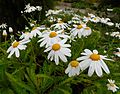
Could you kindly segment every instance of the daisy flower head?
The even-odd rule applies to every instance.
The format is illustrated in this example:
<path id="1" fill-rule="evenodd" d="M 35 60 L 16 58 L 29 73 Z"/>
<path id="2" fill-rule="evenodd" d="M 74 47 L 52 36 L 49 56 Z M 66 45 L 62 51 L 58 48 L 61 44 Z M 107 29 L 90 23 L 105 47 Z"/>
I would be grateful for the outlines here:
<path id="1" fill-rule="evenodd" d="M 118 52 L 113 53 L 119 57 L 120 57 L 120 48 L 117 48 Z"/>
<path id="2" fill-rule="evenodd" d="M 63 11 L 61 10 L 52 10 L 50 9 L 46 12 L 46 16 L 55 15 L 60 13 L 61 12 Z"/>
<path id="3" fill-rule="evenodd" d="M 111 20 L 108 18 L 102 18 L 101 17 L 100 22 L 105 24 L 109 21 Z"/>
<path id="4" fill-rule="evenodd" d="M 75 27 L 70 31 L 71 35 L 71 36 L 76 37 L 78 36 L 80 39 L 82 35 L 82 32 L 86 26 L 86 24 L 80 24 L 78 25 L 72 25 Z"/>
<path id="5" fill-rule="evenodd" d="M 58 42 L 56 42 L 48 47 L 44 52 L 46 52 L 50 51 L 47 58 L 51 60 L 50 61 L 54 60 L 57 66 L 59 63 L 59 59 L 63 61 L 63 62 L 67 62 L 67 57 L 65 56 L 71 57 L 71 50 L 68 48 L 72 46 L 69 44 L 64 44 L 68 41 L 65 39 L 62 40 Z"/>
<path id="6" fill-rule="evenodd" d="M 15 52 L 15 56 L 18 57 L 20 56 L 20 54 L 19 50 L 25 50 L 27 46 L 25 44 L 31 41 L 29 40 L 25 40 L 17 41 L 15 40 L 9 48 L 8 47 L 7 53 L 11 53 L 8 55 L 8 58 L 12 58 L 11 57 Z"/>
<path id="7" fill-rule="evenodd" d="M 11 27 L 9 27 L 9 31 L 10 33 L 13 32 L 13 28 Z"/>
<path id="8" fill-rule="evenodd" d="M 4 29 L 2 35 L 5 36 L 7 36 L 7 31 L 5 30 Z"/>
<path id="9" fill-rule="evenodd" d="M 59 18 L 56 24 L 51 25 L 51 28 L 62 30 L 60 29 L 66 29 L 70 26 L 68 24 L 63 22 L 61 18 Z"/>
<path id="10" fill-rule="evenodd" d="M 92 32 L 91 28 L 89 27 L 85 27 L 83 31 L 82 30 L 81 34 L 83 37 L 89 36 Z"/>
<path id="11" fill-rule="evenodd" d="M 65 71 L 66 75 L 67 73 L 69 77 L 77 75 L 81 74 L 80 73 L 80 63 L 76 60 L 72 60 L 74 61 L 71 61 L 68 65 L 67 69 Z"/>
<path id="12" fill-rule="evenodd" d="M 96 23 L 100 22 L 100 17 L 94 17 L 90 19 L 90 21 Z"/>
<path id="13" fill-rule="evenodd" d="M 41 38 L 38 42 L 42 42 L 40 43 L 40 47 L 44 47 L 43 46 L 47 47 L 55 42 L 57 42 L 63 39 L 68 39 L 69 37 L 69 36 L 62 33 L 63 31 L 62 30 L 56 31 L 46 30 L 48 31 L 43 32 Z"/>
<path id="14" fill-rule="evenodd" d="M 117 91 L 118 88 L 119 90 L 119 87 L 115 85 L 115 80 L 108 79 L 109 84 L 107 84 L 108 90 L 112 90 L 110 91 L 115 92 Z"/>
<path id="15" fill-rule="evenodd" d="M 37 35 L 41 36 L 43 34 L 39 31 L 43 29 L 39 27 L 33 27 L 31 32 L 31 36 L 32 34 L 35 38 Z"/>
<path id="16" fill-rule="evenodd" d="M 33 38 L 32 34 L 29 32 L 27 32 L 23 33 L 22 31 L 22 34 L 19 39 L 23 39 L 28 40 Z"/>
<path id="17" fill-rule="evenodd" d="M 7 28 L 7 24 L 6 23 L 2 23 L 0 26 L 0 28 L 5 29 L 3 28 Z"/>
<path id="18" fill-rule="evenodd" d="M 81 21 L 80 16 L 75 14 L 70 21 L 67 22 L 70 24 L 77 24 L 81 23 Z"/>
<path id="19" fill-rule="evenodd" d="M 112 59 L 107 59 L 106 56 L 100 55 L 99 55 L 97 50 L 93 50 L 93 52 L 88 49 L 85 49 L 83 54 L 82 52 L 81 55 L 85 55 L 78 58 L 77 59 L 77 60 L 82 62 L 80 62 L 81 70 L 84 70 L 89 67 L 88 72 L 88 76 L 92 76 L 94 72 L 95 71 L 98 76 L 101 77 L 103 73 L 102 72 L 102 68 L 108 75 L 110 72 L 107 66 L 103 60 L 110 60 Z"/>

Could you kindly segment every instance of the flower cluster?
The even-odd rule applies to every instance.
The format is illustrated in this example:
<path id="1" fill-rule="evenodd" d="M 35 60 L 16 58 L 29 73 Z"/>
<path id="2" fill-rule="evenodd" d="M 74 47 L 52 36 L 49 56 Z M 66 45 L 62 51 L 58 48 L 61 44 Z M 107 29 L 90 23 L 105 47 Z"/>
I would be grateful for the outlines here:
<path id="1" fill-rule="evenodd" d="M 19 36 L 20 41 L 15 40 L 8 49 L 7 52 L 8 54 L 9 52 L 8 58 L 12 58 L 11 57 L 14 53 L 17 58 L 20 57 L 20 50 L 25 50 L 27 47 L 27 43 L 28 43 L 35 37 L 39 38 L 38 42 L 40 46 L 40 48 L 43 48 L 47 56 L 47 59 L 53 62 L 57 65 L 58 65 L 62 62 L 64 62 L 69 63 L 66 69 L 65 70 L 65 74 L 68 74 L 69 77 L 79 75 L 86 70 L 88 70 L 88 76 L 91 77 L 95 72 L 99 78 L 103 76 L 103 70 L 106 74 L 110 74 L 110 71 L 107 65 L 104 61 L 105 60 L 113 61 L 112 59 L 108 59 L 107 56 L 108 55 L 102 55 L 97 52 L 99 51 L 95 49 L 92 51 L 89 49 L 84 48 L 84 50 L 79 57 L 75 58 L 76 59 L 71 60 L 73 54 L 72 53 L 71 46 L 74 41 L 75 43 L 77 39 L 84 39 L 82 40 L 89 38 L 89 36 L 91 36 L 93 32 L 92 33 L 93 30 L 89 24 L 89 22 L 95 23 L 99 23 L 106 24 L 110 26 L 114 25 L 109 18 L 101 18 L 93 14 L 89 14 L 88 12 L 88 16 L 85 16 L 83 17 L 79 15 L 75 14 L 73 14 L 71 18 L 67 21 L 64 19 L 65 15 L 63 14 L 67 14 L 71 15 L 68 11 L 56 10 L 48 10 L 46 14 L 47 19 L 50 24 L 48 25 L 44 24 L 46 25 L 37 26 L 35 22 L 31 23 L 31 25 L 32 29 L 26 28 L 26 32 L 22 32 L 22 35 Z M 113 92 L 118 91 L 116 90 L 120 88 L 114 84 L 115 82 L 116 81 L 108 80 L 109 82 L 109 84 L 107 84 L 108 90 L 112 90 Z M 29 13 L 36 10 L 38 8 L 33 6 L 32 5 L 31 7 L 29 3 L 25 8 L 26 10 L 23 12 Z M 118 37 L 120 35 L 119 32 L 115 33 L 114 31 L 111 35 L 112 36 Z M 115 55 L 118 55 L 116 56 L 120 57 L 120 50 L 118 47 L 119 52 L 116 52 Z M 58 16 L 57 18 L 58 13 L 59 14 L 64 17 L 63 18 Z M 2 26 L 0 27 L 4 27 L 6 26 Z M 5 31 L 4 34 L 5 36 Z"/>
<path id="2" fill-rule="evenodd" d="M 24 10 L 25 8 L 24 13 L 30 13 L 37 10 L 37 11 L 41 11 L 42 9 L 42 7 L 40 6 L 30 6 L 30 3 L 29 3 L 25 6 Z M 23 11 L 20 12 L 23 13 Z"/>

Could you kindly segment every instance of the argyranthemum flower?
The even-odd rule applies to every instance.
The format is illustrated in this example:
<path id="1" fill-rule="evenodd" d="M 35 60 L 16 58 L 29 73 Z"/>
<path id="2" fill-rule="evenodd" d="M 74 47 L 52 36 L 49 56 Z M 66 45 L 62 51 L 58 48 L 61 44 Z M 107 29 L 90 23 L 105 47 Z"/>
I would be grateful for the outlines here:
<path id="1" fill-rule="evenodd" d="M 117 48 L 118 52 L 113 53 L 119 57 L 120 57 L 120 48 Z"/>
<path id="2" fill-rule="evenodd" d="M 54 60 L 57 66 L 59 63 L 59 59 L 63 61 L 63 62 L 67 62 L 67 57 L 65 56 L 71 57 L 71 50 L 67 47 L 71 47 L 71 45 L 69 44 L 65 44 L 67 40 L 65 39 L 61 40 L 63 41 L 56 42 L 47 48 L 44 52 L 46 52 L 50 51 L 48 55 L 48 59 L 52 60 L 50 61 Z"/>
<path id="3" fill-rule="evenodd" d="M 33 27 L 31 33 L 35 38 L 38 34 L 40 36 L 43 34 L 39 31 L 43 29 L 44 28 L 37 27 Z"/>
<path id="4" fill-rule="evenodd" d="M 77 75 L 81 74 L 80 73 L 80 63 L 76 60 L 74 60 L 70 62 L 66 70 L 65 71 L 66 75 L 67 73 L 69 77 Z"/>
<path id="5" fill-rule="evenodd" d="M 86 26 L 86 24 L 81 24 L 79 25 L 72 25 L 76 28 L 74 28 L 70 31 L 71 35 L 72 36 L 77 37 L 77 34 L 80 39 L 82 35 L 82 32 Z"/>
<path id="6" fill-rule="evenodd" d="M 67 38 L 65 39 L 69 38 L 69 36 L 62 33 L 64 31 L 61 30 L 57 31 L 53 31 L 49 30 L 45 32 L 43 32 L 43 33 L 41 37 L 43 37 L 37 42 L 41 42 L 40 47 L 42 47 L 46 45 L 47 48 L 50 44 L 54 44 L 52 43 L 62 40 L 60 39 L 64 39 Z"/>
<path id="7" fill-rule="evenodd" d="M 4 29 L 5 27 L 6 29 L 7 25 L 6 23 L 2 23 L 0 26 L 0 28 Z"/>
<path id="8" fill-rule="evenodd" d="M 20 54 L 19 50 L 25 50 L 27 46 L 25 44 L 31 41 L 29 40 L 25 40 L 17 41 L 15 40 L 9 48 L 8 47 L 7 53 L 11 53 L 8 55 L 8 58 L 12 58 L 11 57 L 15 52 L 15 56 L 18 57 L 20 56 Z"/>
<path id="9" fill-rule="evenodd" d="M 94 17 L 90 19 L 90 21 L 96 23 L 100 22 L 100 17 Z"/>
<path id="10" fill-rule="evenodd" d="M 119 90 L 119 87 L 115 85 L 115 80 L 112 80 L 108 79 L 109 84 L 107 84 L 108 90 L 112 90 L 110 91 L 115 92 L 117 91 L 118 88 Z"/>
<path id="11" fill-rule="evenodd" d="M 7 31 L 5 30 L 3 30 L 3 34 L 1 35 L 6 36 L 7 36 Z"/>
<path id="12" fill-rule="evenodd" d="M 28 40 L 34 37 L 33 36 L 30 32 L 24 32 L 26 33 L 22 33 L 22 36 L 21 34 L 20 39 L 23 39 Z"/>
<path id="13" fill-rule="evenodd" d="M 63 29 L 69 28 L 67 27 L 70 26 L 66 23 L 64 23 L 61 19 L 59 20 L 58 18 L 58 23 L 51 25 L 51 28 L 55 27 L 53 28 L 56 29 L 60 29 L 58 30 Z"/>
<path id="14" fill-rule="evenodd" d="M 90 35 L 92 32 L 90 27 L 85 27 L 81 33 L 81 35 L 85 37 Z"/>
<path id="15" fill-rule="evenodd" d="M 112 59 L 107 59 L 106 56 L 100 55 L 99 55 L 97 50 L 93 50 L 93 52 L 88 49 L 86 49 L 85 48 L 84 53 L 80 53 L 83 55 L 85 55 L 78 58 L 77 59 L 78 61 L 82 61 L 80 63 L 81 70 L 84 70 L 89 67 L 88 74 L 88 76 L 92 76 L 94 72 L 95 71 L 98 76 L 101 77 L 103 73 L 102 72 L 102 68 L 108 75 L 110 72 L 107 66 L 103 60 L 110 60 Z"/>

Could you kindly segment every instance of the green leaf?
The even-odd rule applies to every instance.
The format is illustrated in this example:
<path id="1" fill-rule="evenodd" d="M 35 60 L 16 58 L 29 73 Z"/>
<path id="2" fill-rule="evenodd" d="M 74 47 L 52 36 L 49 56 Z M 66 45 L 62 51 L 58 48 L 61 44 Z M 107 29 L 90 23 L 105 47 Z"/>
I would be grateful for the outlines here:
<path id="1" fill-rule="evenodd" d="M 65 94 L 72 94 L 70 92 L 64 89 L 59 88 L 57 89 L 61 91 Z"/>
<path id="2" fill-rule="evenodd" d="M 7 73 L 5 73 L 11 83 L 14 83 L 22 88 L 23 88 L 33 93 L 34 94 L 35 93 L 33 89 L 27 85 L 21 82 L 19 82 L 13 77 L 14 76 L 10 74 L 6 72 Z"/>

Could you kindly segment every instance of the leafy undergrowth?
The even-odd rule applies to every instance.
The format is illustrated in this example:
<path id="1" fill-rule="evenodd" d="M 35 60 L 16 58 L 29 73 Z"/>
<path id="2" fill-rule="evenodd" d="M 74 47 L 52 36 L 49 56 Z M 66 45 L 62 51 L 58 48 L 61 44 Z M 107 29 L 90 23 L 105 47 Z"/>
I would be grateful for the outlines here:
<path id="1" fill-rule="evenodd" d="M 46 15 L 46 19 L 40 24 L 35 24 L 27 29 L 23 30 L 23 34 L 28 34 L 24 32 L 29 32 L 30 35 L 24 35 L 28 37 L 29 42 L 25 45 L 28 47 L 24 50 L 20 51 L 20 56 L 14 55 L 14 54 L 8 58 L 7 58 L 10 53 L 6 52 L 9 47 L 13 45 L 13 49 L 17 47 L 19 45 L 17 44 L 11 45 L 11 41 L 13 42 L 14 37 L 11 39 L 7 41 L 0 43 L 0 94 L 104 94 L 112 94 L 112 91 L 108 90 L 107 84 L 109 84 L 108 79 L 112 79 L 116 81 L 114 85 L 116 84 L 116 86 L 120 87 L 120 57 L 114 54 L 116 52 L 116 48 L 120 48 L 120 42 L 119 37 L 114 36 L 114 37 L 110 36 L 111 33 L 119 30 L 117 27 L 113 26 L 108 26 L 110 25 L 106 23 L 96 22 L 92 22 L 95 16 L 96 17 L 98 16 L 96 15 L 88 20 L 90 21 L 85 21 L 83 15 L 83 14 L 68 10 L 64 11 L 58 10 L 54 11 L 49 13 Z M 103 55 L 108 56 L 106 57 L 113 60 L 105 60 L 105 62 L 108 67 L 110 71 L 108 74 L 103 71 L 103 75 L 99 75 L 95 73 L 89 77 L 88 74 L 89 66 L 84 70 L 80 69 L 79 74 L 74 75 L 70 76 L 65 73 L 65 71 L 71 61 L 76 59 L 82 56 L 81 53 L 83 53 L 85 49 L 88 49 L 92 51 L 96 49 L 99 53 L 98 55 Z M 54 44 L 51 43 L 51 44 L 47 46 L 41 44 L 43 43 L 37 40 L 41 40 L 46 32 L 48 33 L 51 32 L 58 31 L 62 30 L 61 35 L 61 36 L 64 35 L 69 36 L 66 41 L 66 43 L 70 45 L 69 50 L 71 50 L 70 54 L 72 54 L 68 57 L 66 56 L 67 60 L 59 58 L 59 62 L 58 63 L 55 59 L 51 60 L 48 57 L 49 52 L 44 52 L 47 48 Z M 74 28 L 74 25 L 78 26 L 77 29 L 80 29 L 79 24 L 84 24 L 92 30 L 90 34 L 88 34 L 89 32 L 88 30 L 85 36 L 82 32 L 79 37 L 79 35 L 74 35 L 74 32 L 78 32 L 76 31 L 70 31 Z M 37 30 L 42 33 L 40 34 L 42 35 L 33 36 L 31 32 L 35 32 L 32 30 Z M 65 23 L 66 23 L 67 26 L 63 28 L 62 26 L 55 27 L 56 22 L 58 26 L 59 25 Z M 95 59 L 96 58 L 95 56 L 93 62 L 91 63 L 99 63 L 94 61 L 99 61 L 99 58 Z M 45 28 L 43 29 L 30 29 L 35 27 Z M 120 94 L 120 89 L 116 89 L 119 90 L 114 94 Z M 48 37 L 53 37 L 56 35 L 48 35 Z M 58 41 L 60 41 L 64 39 L 63 37 Z M 79 61 L 80 64 L 83 61 Z M 76 16 L 76 19 L 72 19 L 75 18 Z M 49 40 L 48 38 L 47 43 Z M 100 67 L 101 69 L 101 66 L 97 66 Z M 42 26 L 44 27 L 39 27 Z M 108 33 L 107 35 L 105 34 Z M 57 57 L 52 57 L 55 58 Z M 95 71 L 97 70 L 96 68 Z"/>

